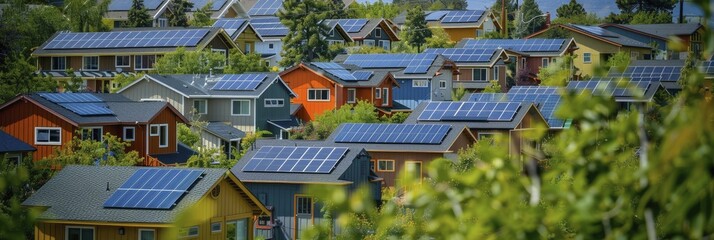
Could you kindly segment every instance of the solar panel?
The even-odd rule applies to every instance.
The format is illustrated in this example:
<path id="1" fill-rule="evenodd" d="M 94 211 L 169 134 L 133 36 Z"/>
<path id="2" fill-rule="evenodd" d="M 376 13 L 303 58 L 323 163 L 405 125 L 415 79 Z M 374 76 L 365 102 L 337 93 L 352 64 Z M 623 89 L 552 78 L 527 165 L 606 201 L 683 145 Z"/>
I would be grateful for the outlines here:
<path id="1" fill-rule="evenodd" d="M 714 75 L 714 61 L 703 61 L 700 67 L 700 71 L 705 74 L 710 75 Z"/>
<path id="2" fill-rule="evenodd" d="M 60 103 L 59 105 L 66 109 L 67 109 L 79 115 L 84 116 L 110 115 L 114 115 L 113 110 L 109 109 L 107 105 L 103 103 Z"/>
<path id="3" fill-rule="evenodd" d="M 352 81 L 358 80 L 351 73 L 342 66 L 336 63 L 326 62 L 313 62 L 312 64 L 343 80 Z"/>
<path id="4" fill-rule="evenodd" d="M 560 50 L 565 42 L 565 39 L 466 39 L 464 41 L 463 48 L 500 48 L 509 49 L 522 52 L 551 52 Z"/>
<path id="5" fill-rule="evenodd" d="M 640 96 L 652 86 L 653 82 L 647 81 L 573 81 L 568 83 L 567 89 L 573 91 L 580 93 L 589 92 L 589 94 L 619 98 L 620 97 L 631 97 Z"/>
<path id="6" fill-rule="evenodd" d="M 348 148 L 344 147 L 309 147 L 287 146 L 266 146 L 260 148 L 248 161 L 241 171 L 250 172 L 278 172 L 301 173 L 319 173 L 326 174 L 331 172 L 336 166 L 339 161 L 346 155 Z"/>
<path id="7" fill-rule="evenodd" d="M 371 71 L 355 71 L 354 73 L 353 71 L 353 76 L 354 76 L 356 80 L 361 81 L 369 80 L 369 79 L 373 74 L 373 72 Z"/>
<path id="8" fill-rule="evenodd" d="M 117 48 L 136 48 L 159 47 L 175 47 L 184 46 L 189 47 L 196 46 L 208 33 L 210 29 L 175 29 L 171 30 L 124 31 L 102 32 L 80 32 L 76 33 L 64 32 L 56 35 L 43 49 L 94 49 Z"/>
<path id="9" fill-rule="evenodd" d="M 412 74 L 425 74 L 438 55 L 433 53 L 421 53 L 419 54 L 353 54 L 348 56 L 344 63 L 356 65 L 362 68 L 405 68 L 403 73 Z"/>
<path id="10" fill-rule="evenodd" d="M 596 26 L 572 25 L 592 34 L 605 37 L 616 37 L 608 31 L 603 28 Z"/>
<path id="11" fill-rule="evenodd" d="M 90 93 L 39 93 L 40 96 L 54 103 L 67 103 L 100 102 L 104 101 Z"/>
<path id="12" fill-rule="evenodd" d="M 477 22 L 482 16 L 484 12 L 485 11 L 479 10 L 460 10 L 458 11 L 448 11 L 444 17 L 441 20 L 442 23 L 462 23 Z"/>
<path id="13" fill-rule="evenodd" d="M 518 102 L 429 102 L 422 113 L 418 117 L 418 121 L 511 121 L 522 104 Z"/>
<path id="14" fill-rule="evenodd" d="M 271 37 L 280 36 L 284 36 L 288 34 L 289 30 L 287 27 L 280 22 L 279 18 L 275 17 L 265 17 L 261 18 L 250 18 L 250 22 L 254 29 L 262 36 Z"/>
<path id="15" fill-rule="evenodd" d="M 213 25 L 213 27 L 218 27 L 222 28 L 226 31 L 229 36 L 233 36 L 236 32 L 239 29 L 243 26 L 247 19 L 231 18 L 229 19 L 225 18 L 223 19 L 218 19 Z"/>
<path id="16" fill-rule="evenodd" d="M 282 7 L 283 1 L 281 0 L 259 0 L 261 1 L 257 1 L 255 5 L 248 11 L 248 14 L 252 16 L 256 16 L 275 15 Z"/>
<path id="17" fill-rule="evenodd" d="M 254 90 L 267 78 L 267 74 L 227 74 L 222 76 L 220 80 L 210 89 L 213 90 L 226 91 L 239 90 Z"/>
<path id="18" fill-rule="evenodd" d="M 121 185 L 102 205 L 106 208 L 152 209 L 170 209 L 177 204 L 178 200 L 187 192 L 202 175 L 204 171 L 187 169 L 157 168 L 140 168 Z"/>
<path id="19" fill-rule="evenodd" d="M 528 102 L 536 104 L 539 110 L 551 128 L 559 128 L 564 126 L 565 121 L 555 116 L 555 112 L 560 105 L 561 98 L 557 87 L 533 86 L 515 86 L 508 91 L 508 93 L 476 93 L 469 95 L 469 101 L 480 102 Z"/>
<path id="20" fill-rule="evenodd" d="M 131 9 L 132 5 L 132 1 L 122 0 L 112 0 L 109 5 L 108 7 L 108 11 L 127 11 Z M 144 2 L 144 6 L 147 10 L 152 11 L 150 10 L 155 10 L 165 1 L 163 0 L 145 0 Z"/>
<path id="21" fill-rule="evenodd" d="M 206 5 L 210 3 L 212 3 L 212 5 L 209 9 L 212 11 L 216 11 L 220 10 L 227 0 L 191 0 L 189 1 L 193 3 L 193 9 L 192 7 L 191 11 L 197 11 L 204 7 Z"/>
<path id="22" fill-rule="evenodd" d="M 448 12 L 449 11 L 437 11 L 429 13 L 425 16 L 425 20 L 428 21 L 438 21 L 442 19 Z"/>
<path id="23" fill-rule="evenodd" d="M 341 127 L 337 133 L 334 141 L 340 143 L 374 143 L 397 144 L 440 144 L 445 138 L 451 128 L 451 125 L 435 124 L 381 124 L 377 123 L 373 124 L 363 123 L 346 123 Z"/>
<path id="24" fill-rule="evenodd" d="M 456 48 L 431 48 L 425 50 L 425 53 L 430 53 L 441 54 L 446 57 L 453 61 L 458 62 L 490 62 L 491 58 L 495 53 L 498 50 L 494 48 L 488 49 L 484 48 L 484 49 L 457 48 Z"/>
<path id="25" fill-rule="evenodd" d="M 367 19 L 337 19 L 339 25 L 343 27 L 347 33 L 355 33 L 360 31 L 365 25 L 368 21 Z"/>
<path id="26" fill-rule="evenodd" d="M 633 79 L 634 78 L 659 78 L 660 81 L 678 81 L 681 75 L 682 66 L 628 66 L 623 73 L 619 73 L 615 68 L 611 68 L 609 74 L 608 72 L 608 77 L 625 77 Z"/>

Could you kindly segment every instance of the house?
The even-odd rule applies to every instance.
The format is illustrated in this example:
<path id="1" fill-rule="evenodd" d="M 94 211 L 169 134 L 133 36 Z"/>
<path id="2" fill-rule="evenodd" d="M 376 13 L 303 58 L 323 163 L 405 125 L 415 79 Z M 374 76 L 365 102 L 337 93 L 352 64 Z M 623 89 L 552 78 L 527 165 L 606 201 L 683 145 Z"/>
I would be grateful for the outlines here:
<path id="1" fill-rule="evenodd" d="M 329 30 L 325 37 L 327 40 L 329 45 L 338 44 L 349 44 L 354 42 L 354 41 L 348 32 L 341 26 L 343 25 L 338 24 L 338 21 L 331 21 L 329 20 L 324 22 L 327 26 Z"/>
<path id="2" fill-rule="evenodd" d="M 384 71 L 363 70 L 353 65 L 349 65 L 325 62 L 315 62 L 307 63 L 303 62 L 280 73 L 281 77 L 297 95 L 291 100 L 291 104 L 299 104 L 303 106 L 297 111 L 296 116 L 305 121 L 310 121 L 325 112 L 335 110 L 347 104 L 354 104 L 360 101 L 366 101 L 372 103 L 375 107 L 388 109 L 393 107 L 391 96 L 394 88 L 399 86 L 390 72 Z"/>
<path id="3" fill-rule="evenodd" d="M 286 137 L 287 130 L 277 126 L 274 122 L 290 120 L 290 98 L 297 96 L 285 83 L 277 73 L 266 72 L 262 73 L 228 74 L 211 76 L 191 75 L 168 75 L 148 74 L 116 92 L 136 101 L 155 99 L 168 102 L 182 114 L 193 120 L 225 123 L 236 130 L 230 130 L 240 135 L 239 131 L 246 132 L 255 132 L 259 130 L 267 130 L 271 132 L 277 137 Z M 216 138 L 211 145 L 220 146 L 220 142 Z M 234 141 L 234 137 L 228 139 L 229 142 Z"/>
<path id="4" fill-rule="evenodd" d="M 618 105 L 619 109 L 627 111 L 633 109 L 638 105 L 647 106 L 647 103 L 651 103 L 655 101 L 655 95 L 660 91 L 665 92 L 665 89 L 660 82 L 656 81 L 638 80 L 599 79 L 598 79 L 593 79 L 586 81 L 572 81 L 567 84 L 567 90 L 582 94 L 587 93 L 596 96 L 603 96 L 612 98 Z"/>
<path id="5" fill-rule="evenodd" d="M 243 53 L 247 54 L 256 52 L 256 44 L 263 41 L 262 36 L 257 33 L 257 32 L 250 23 L 248 19 L 236 18 L 224 18 L 216 20 L 212 27 L 217 28 L 223 28 L 226 32 L 240 49 L 241 49 Z"/>
<path id="6" fill-rule="evenodd" d="M 237 163 L 231 170 L 262 203 L 272 210 L 272 221 L 259 222 L 255 227 L 257 236 L 267 239 L 296 239 L 308 227 L 325 221 L 322 210 L 323 203 L 311 196 L 306 187 L 331 186 L 345 188 L 347 192 L 352 192 L 361 186 L 367 185 L 375 202 L 379 202 L 381 198 L 381 180 L 370 169 L 370 156 L 362 147 L 354 146 L 349 147 L 339 146 L 322 141 L 258 140 L 255 145 Z M 340 217 L 333 215 L 332 222 Z M 333 226 L 339 225 L 333 222 Z"/>
<path id="7" fill-rule="evenodd" d="M 247 13 L 238 0 L 220 0 L 216 1 L 194 0 L 188 0 L 193 4 L 193 8 L 189 9 L 186 14 L 190 19 L 194 13 L 211 2 L 210 13 L 211 19 L 227 18 L 246 17 Z M 149 0 L 143 2 L 153 22 L 153 27 L 169 27 L 168 13 L 171 0 Z M 132 5 L 132 1 L 120 0 L 111 0 L 104 18 L 113 21 L 114 28 L 121 28 L 128 20 L 128 15 Z"/>
<path id="8" fill-rule="evenodd" d="M 644 60 L 650 60 L 655 59 L 659 60 L 666 59 L 686 59 L 690 51 L 696 54 L 700 54 L 702 49 L 703 36 L 706 30 L 700 23 L 694 23 L 678 24 L 674 23 L 668 24 L 614 24 L 606 23 L 599 26 L 604 29 L 652 46 L 659 51 L 655 56 L 644 56 Z M 682 51 L 675 51 L 667 48 L 667 42 L 670 37 L 674 37 L 680 39 L 686 48 Z"/>
<path id="9" fill-rule="evenodd" d="M 652 54 L 652 48 L 648 43 L 644 43 L 597 26 L 588 26 L 568 24 L 556 24 L 526 37 L 527 39 L 548 38 L 549 32 L 552 31 L 559 32 L 573 38 L 577 43 L 578 48 L 574 52 L 577 56 L 574 62 L 575 67 L 579 69 L 581 76 L 594 76 L 594 70 L 596 66 L 604 66 L 608 59 L 613 55 L 619 52 L 624 52 L 630 55 L 631 60 L 653 59 Z"/>
<path id="10" fill-rule="evenodd" d="M 357 123 L 346 123 L 341 125 L 324 141 L 333 143 L 337 146 L 362 147 L 369 153 L 372 169 L 383 181 L 383 187 L 396 187 L 399 183 L 399 176 L 405 171 L 413 177 L 420 180 L 428 176 L 426 166 L 432 161 L 439 158 L 446 158 L 456 161 L 458 151 L 469 147 L 477 140 L 463 124 L 393 124 L 377 123 L 373 124 Z"/>
<path id="11" fill-rule="evenodd" d="M 615 68 L 610 68 L 606 78 L 613 80 L 620 78 L 626 78 L 631 81 L 644 82 L 659 82 L 672 96 L 683 89 L 680 82 L 681 77 L 681 73 L 685 65 L 685 60 L 634 60 L 636 61 L 631 61 L 624 71 L 620 72 Z"/>
<path id="12" fill-rule="evenodd" d="M 378 71 L 389 71 L 397 81 L 399 87 L 392 90 L 392 95 L 393 107 L 387 110 L 394 111 L 410 111 L 417 106 L 419 102 L 427 100 L 440 101 L 451 100 L 451 96 L 453 87 L 452 80 L 454 75 L 459 72 L 455 63 L 447 58 L 439 54 L 427 53 L 419 53 L 417 54 L 348 54 L 338 55 L 332 62 L 344 64 L 355 65 L 365 70 Z"/>
<path id="13" fill-rule="evenodd" d="M 5 160 L 5 163 L 12 163 L 19 164 L 23 157 L 31 152 L 36 151 L 36 148 L 9 134 L 1 130 L 0 131 L 0 142 L 3 144 L 0 144 L 0 160 Z"/>
<path id="14" fill-rule="evenodd" d="M 495 15 L 489 10 L 439 10 L 435 11 L 425 11 L 425 17 L 427 24 L 430 28 L 443 28 L 453 42 L 457 42 L 466 39 L 484 38 L 486 33 L 496 31 L 501 31 L 501 27 Z M 394 19 L 394 23 L 403 29 L 406 22 L 407 12 L 405 11 Z"/>
<path id="15" fill-rule="evenodd" d="M 249 9 L 248 13 L 251 17 L 262 16 L 277 16 L 278 11 L 283 8 L 283 0 L 238 0 L 244 9 Z M 356 0 L 342 0 L 344 4 L 345 8 L 347 8 Z"/>
<path id="16" fill-rule="evenodd" d="M 462 100 L 470 102 L 517 102 L 530 103 L 534 104 L 543 118 L 548 124 L 547 126 L 551 129 L 560 129 L 569 128 L 571 121 L 557 117 L 556 114 L 557 109 L 561 104 L 561 94 L 558 87 L 544 86 L 515 86 L 507 92 L 503 93 L 473 93 L 465 95 Z"/>
<path id="17" fill-rule="evenodd" d="M 504 92 L 507 91 L 507 64 L 510 60 L 505 50 L 500 48 L 429 48 L 423 52 L 430 53 L 440 54 L 456 63 L 459 70 L 459 75 L 454 75 L 453 82 L 453 88 L 464 88 L 471 91 L 479 91 L 487 88 L 492 80 L 496 80 L 499 84 Z"/>
<path id="18" fill-rule="evenodd" d="M 398 35 L 387 20 L 383 19 L 326 19 L 325 22 L 328 26 L 335 25 L 335 22 L 346 30 L 350 38 L 354 41 L 356 45 L 365 46 L 374 46 L 383 48 L 388 51 L 390 50 L 393 42 L 399 41 Z"/>
<path id="19" fill-rule="evenodd" d="M 580 46 L 572 39 L 464 39 L 457 43 L 456 48 L 481 49 L 495 49 L 500 48 L 505 49 L 509 59 L 506 71 L 511 72 L 512 78 L 507 77 L 507 86 L 520 85 L 536 85 L 540 83 L 538 76 L 540 68 L 546 67 L 550 64 L 565 56 L 574 52 Z"/>
<path id="20" fill-rule="evenodd" d="M 175 51 L 177 47 L 183 47 L 189 51 L 196 51 L 209 50 L 222 53 L 228 58 L 229 51 L 237 47 L 229 35 L 220 28 L 166 28 L 162 29 L 150 28 L 136 28 L 134 29 L 121 29 L 110 32 L 58 32 L 32 53 L 37 60 L 38 74 L 45 76 L 51 76 L 55 79 L 65 81 L 71 77 L 69 69 L 84 80 L 84 89 L 95 92 L 109 92 L 112 87 L 110 83 L 113 78 L 121 74 L 126 75 L 132 75 L 138 72 L 145 72 L 153 69 L 158 58 L 167 53 Z"/>
<path id="21" fill-rule="evenodd" d="M 282 38 L 288 34 L 289 30 L 286 26 L 281 23 L 279 18 L 275 17 L 256 17 L 250 18 L 250 22 L 256 31 L 262 38 L 263 41 L 256 43 L 255 51 L 261 55 L 266 61 L 269 66 L 279 66 L 279 63 L 282 58 L 281 54 L 283 47 Z"/>
<path id="22" fill-rule="evenodd" d="M 267 216 L 271 213 L 231 172 L 217 168 L 165 168 L 69 165 L 64 168 L 25 201 L 21 205 L 34 209 L 39 213 L 35 226 L 35 239 L 56 239 L 60 240 L 83 239 L 176 239 L 180 238 L 201 239 L 252 239 L 254 235 L 251 227 L 259 216 Z"/>
<path id="23" fill-rule="evenodd" d="M 125 151 L 135 151 L 145 159 L 143 165 L 156 166 L 185 163 L 192 152 L 189 148 L 177 142 L 177 123 L 189 123 L 187 119 L 171 105 L 164 102 L 136 102 L 117 94 L 69 93 L 37 93 L 28 95 L 21 95 L 0 106 L 0 127 L 9 134 L 33 146 L 37 150 L 32 157 L 37 160 L 50 156 L 56 148 L 62 147 L 69 143 L 74 137 L 99 141 L 103 140 L 103 135 L 108 133 L 118 137 L 130 144 Z"/>

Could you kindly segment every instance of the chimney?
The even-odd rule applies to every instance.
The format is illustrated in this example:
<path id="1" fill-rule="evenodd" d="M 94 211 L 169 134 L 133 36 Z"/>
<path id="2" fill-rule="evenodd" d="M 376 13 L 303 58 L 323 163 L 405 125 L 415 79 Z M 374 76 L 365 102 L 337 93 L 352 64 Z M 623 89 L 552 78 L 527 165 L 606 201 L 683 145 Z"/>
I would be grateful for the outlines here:
<path id="1" fill-rule="evenodd" d="M 545 21 L 545 28 L 549 28 L 551 24 L 551 16 L 549 12 L 546 12 Z"/>

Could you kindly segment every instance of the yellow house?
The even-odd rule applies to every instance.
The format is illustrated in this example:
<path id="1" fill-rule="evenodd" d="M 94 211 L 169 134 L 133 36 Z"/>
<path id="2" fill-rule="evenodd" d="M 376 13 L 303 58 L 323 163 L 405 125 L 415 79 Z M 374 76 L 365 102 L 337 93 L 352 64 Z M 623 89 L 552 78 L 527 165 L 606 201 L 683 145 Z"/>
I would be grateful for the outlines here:
<path id="1" fill-rule="evenodd" d="M 457 42 L 463 39 L 468 39 L 483 38 L 487 32 L 500 31 L 501 27 L 493 13 L 488 10 L 441 10 L 437 11 L 429 11 L 425 12 L 425 17 L 427 24 L 430 28 L 443 28 L 450 37 L 451 41 Z M 392 22 L 402 28 L 406 22 L 406 12 L 394 18 Z"/>
<path id="2" fill-rule="evenodd" d="M 237 18 L 224 18 L 216 21 L 212 27 L 223 28 L 226 32 L 240 49 L 246 54 L 255 52 L 256 43 L 263 42 L 263 38 L 258 34 L 248 20 L 249 19 Z"/>
<path id="3" fill-rule="evenodd" d="M 604 65 L 611 56 L 622 51 L 629 53 L 632 60 L 643 60 L 645 55 L 652 54 L 652 47 L 646 44 L 596 26 L 566 25 L 557 24 L 559 25 L 553 25 L 548 28 L 535 33 L 525 38 L 551 38 L 553 35 L 566 34 L 568 38 L 574 38 L 578 45 L 578 49 L 574 52 L 577 56 L 575 60 L 575 65 L 579 70 L 579 76 L 593 76 L 595 67 L 600 65 Z M 558 31 L 556 34 L 552 31 Z"/>
<path id="4" fill-rule="evenodd" d="M 234 175 L 225 169 L 124 167 L 108 166 L 67 166 L 22 204 L 37 209 L 41 212 L 35 227 L 35 239 L 53 239 L 57 240 L 82 239 L 136 239 L 141 240 L 172 239 L 253 239 L 252 225 L 258 216 L 269 216 L 270 212 L 256 198 Z"/>

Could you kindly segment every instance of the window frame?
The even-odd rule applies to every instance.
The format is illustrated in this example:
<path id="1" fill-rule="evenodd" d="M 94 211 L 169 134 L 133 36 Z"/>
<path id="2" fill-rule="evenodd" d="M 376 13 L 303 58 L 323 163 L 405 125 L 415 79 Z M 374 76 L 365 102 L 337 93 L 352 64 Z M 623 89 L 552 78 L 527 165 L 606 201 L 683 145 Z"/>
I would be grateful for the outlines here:
<path id="1" fill-rule="evenodd" d="M 245 47 L 244 45 L 245 49 L 244 50 L 245 54 L 248 54 L 252 52 L 252 48 L 253 44 L 252 42 L 245 42 Z"/>
<path id="2" fill-rule="evenodd" d="M 284 104 L 285 100 L 280 98 L 268 98 L 264 99 L 264 107 L 269 108 L 279 107 L 283 107 L 285 106 Z M 277 102 L 274 104 L 268 102 L 275 101 Z"/>
<path id="3" fill-rule="evenodd" d="M 494 66 L 493 69 L 493 75 L 492 80 L 500 80 L 499 66 Z"/>
<path id="4" fill-rule="evenodd" d="M 583 54 L 583 63 L 587 64 L 592 63 L 592 54 L 588 52 L 584 53 Z"/>
<path id="5" fill-rule="evenodd" d="M 85 71 L 99 71 L 100 67 L 100 57 L 95 55 L 91 55 L 93 56 L 82 56 L 82 70 Z M 86 68 L 85 69 L 87 61 L 86 63 L 87 58 L 95 58 L 97 59 L 96 63 L 96 67 L 97 68 L 93 69 Z"/>
<path id="6" fill-rule="evenodd" d="M 97 239 L 96 236 L 96 230 L 94 226 L 82 226 L 72 225 L 69 225 L 65 226 L 65 239 L 69 239 L 69 229 L 73 228 L 78 229 L 90 229 L 92 230 L 92 240 Z M 81 234 L 81 230 L 80 231 L 80 238 L 82 238 Z M 83 238 L 82 240 L 84 240 Z"/>
<path id="7" fill-rule="evenodd" d="M 379 40 L 379 45 L 382 45 L 379 47 L 381 47 L 386 50 L 390 50 L 391 46 L 391 44 L 389 40 Z"/>
<path id="8" fill-rule="evenodd" d="M 396 165 L 395 160 L 391 159 L 377 159 L 376 164 L 377 162 L 377 164 L 376 168 L 377 172 L 395 172 L 396 170 Z M 389 165 L 385 165 L 385 169 L 383 171 L 381 168 L 380 162 L 384 162 L 388 163 L 391 162 L 392 169 L 390 171 L 388 168 Z"/>
<path id="9" fill-rule="evenodd" d="M 250 116 L 251 114 L 250 100 L 238 99 L 234 99 L 232 100 L 231 101 L 231 111 L 230 109 L 231 116 Z M 233 111 L 235 110 L 234 105 L 237 102 L 247 102 L 247 113 L 237 113 L 237 114 Z"/>
<path id="10" fill-rule="evenodd" d="M 376 27 L 378 28 L 375 28 L 374 32 L 374 36 L 377 37 L 381 38 L 382 36 L 382 29 L 380 27 Z"/>
<path id="11" fill-rule="evenodd" d="M 375 47 L 373 46 L 376 46 L 376 41 L 372 39 L 366 39 L 364 40 L 363 41 L 363 45 Z M 372 44 L 367 44 L 370 43 Z"/>
<path id="12" fill-rule="evenodd" d="M 473 68 L 472 71 L 472 81 L 488 81 L 488 69 L 486 68 Z M 476 72 L 478 71 L 484 73 L 478 75 L 483 75 L 483 79 L 476 79 Z"/>
<path id="13" fill-rule="evenodd" d="M 484 35 L 484 30 L 482 29 L 476 29 L 475 34 L 476 34 L 476 38 L 480 38 L 484 37 L 485 33 Z"/>
<path id="14" fill-rule="evenodd" d="M 330 90 L 329 88 L 311 88 L 307 89 L 307 101 L 314 101 L 327 102 L 331 101 Z M 318 91 L 327 91 L 327 98 L 325 99 L 319 98 L 321 99 L 315 98 L 311 98 L 310 95 L 311 92 L 315 92 L 314 96 L 317 97 L 318 95 Z M 322 96 L 322 94 L 319 95 Z"/>
<path id="15" fill-rule="evenodd" d="M 541 61 L 541 66 L 542 68 L 546 68 L 548 67 L 550 62 L 549 59 L 550 58 L 542 58 Z"/>
<path id="16" fill-rule="evenodd" d="M 179 236 L 181 238 L 189 238 L 198 237 L 200 234 L 200 230 L 198 225 L 194 225 L 194 226 L 185 227 L 186 231 L 185 234 L 187 235 Z M 191 234 L 191 229 L 195 229 L 195 234 Z"/>
<path id="17" fill-rule="evenodd" d="M 149 131 L 150 132 L 149 135 L 152 136 L 159 136 L 159 128 L 157 124 L 152 124 L 151 126 L 150 124 Z M 154 134 L 154 129 L 156 130 Z"/>
<path id="18" fill-rule="evenodd" d="M 356 93 L 356 89 L 354 88 L 348 88 L 347 91 L 347 103 L 356 103 L 357 98 Z M 352 93 L 351 100 L 350 97 L 350 91 Z"/>
<path id="19" fill-rule="evenodd" d="M 103 139 L 103 127 L 99 126 L 89 126 L 87 127 L 82 127 L 80 128 L 81 134 L 81 139 L 85 140 L 88 138 L 85 138 L 85 130 L 94 130 L 99 129 L 100 131 L 100 138 L 99 140 L 95 140 L 101 142 Z M 91 133 L 92 137 L 93 135 L 93 131 Z"/>
<path id="20" fill-rule="evenodd" d="M 390 101 L 389 98 L 389 92 L 388 88 L 383 88 L 382 91 L 382 100 L 383 98 L 382 105 L 384 106 L 388 106 Z"/>
<path id="21" fill-rule="evenodd" d="M 640 53 L 635 51 L 630 51 L 630 59 L 635 60 L 637 60 L 639 57 Z"/>
<path id="22" fill-rule="evenodd" d="M 219 233 L 223 231 L 223 227 L 221 226 L 223 226 L 222 222 L 218 221 L 220 222 L 211 222 L 210 227 L 211 233 Z M 218 229 L 219 230 L 214 230 L 214 227 L 217 223 Z"/>
<path id="23" fill-rule="evenodd" d="M 269 49 L 274 49 L 274 44 L 273 43 L 269 43 L 268 46 Z"/>
<path id="24" fill-rule="evenodd" d="M 167 148 L 169 145 L 169 125 L 165 123 L 161 124 L 151 124 L 150 127 L 150 136 L 155 136 L 159 137 L 159 148 Z M 161 130 L 164 126 L 166 130 L 166 133 L 163 139 L 165 139 L 165 144 L 163 145 L 161 144 L 162 140 L 162 138 L 161 133 L 162 135 L 162 130 Z M 151 131 L 155 126 L 157 130 L 157 132 L 156 134 L 152 134 Z"/>
<path id="25" fill-rule="evenodd" d="M 116 55 L 115 58 L 115 67 L 131 67 L 131 55 Z M 123 65 L 119 65 L 118 61 L 120 57 L 126 57 L 128 60 L 128 62 Z"/>
<path id="26" fill-rule="evenodd" d="M 525 57 L 522 57 L 521 60 L 521 64 L 520 69 L 525 69 L 527 64 L 527 61 Z"/>
<path id="27" fill-rule="evenodd" d="M 149 55 L 134 55 L 134 70 L 153 70 L 154 68 L 154 64 L 155 64 L 157 59 L 157 55 L 153 54 L 155 55 L 147 54 Z M 153 56 L 153 64 L 148 68 L 143 67 L 144 63 L 143 58 L 144 56 L 149 57 L 149 56 Z M 140 64 L 137 64 L 137 59 L 141 60 L 140 61 Z"/>
<path id="28" fill-rule="evenodd" d="M 193 103 L 193 110 L 194 110 L 196 114 L 206 115 L 208 111 L 207 110 L 208 106 L 207 101 L 207 99 L 194 99 L 192 103 Z M 200 106 L 200 102 L 203 102 L 204 106 L 203 109 L 204 107 L 203 111 L 199 111 L 201 110 L 196 108 L 196 103 L 199 103 L 199 108 Z"/>
<path id="29" fill-rule="evenodd" d="M 155 229 L 140 228 L 137 232 L 138 236 L 137 240 L 141 240 L 141 235 L 142 237 L 141 233 L 146 231 L 149 232 L 147 231 L 153 232 L 154 240 L 158 239 L 156 234 L 156 230 Z"/>
<path id="30" fill-rule="evenodd" d="M 51 64 L 50 69 L 53 71 L 63 71 L 67 69 L 67 58 L 66 56 L 56 57 L 52 56 L 54 57 L 51 57 Z M 55 62 L 55 58 L 59 59 L 60 58 L 64 59 L 64 68 L 60 69 L 58 69 L 54 68 Z"/>
<path id="31" fill-rule="evenodd" d="M 124 141 L 135 141 L 136 137 L 136 128 L 132 126 L 128 127 L 123 127 L 122 134 L 123 132 L 122 139 Z M 127 138 L 127 130 L 128 130 L 131 129 L 132 131 L 132 137 L 131 139 Z"/>
<path id="32" fill-rule="evenodd" d="M 446 80 L 440 80 L 439 83 L 439 89 L 446 89 L 447 87 Z"/>
<path id="33" fill-rule="evenodd" d="M 428 80 L 420 79 L 415 79 L 413 80 L 412 81 L 412 87 L 415 88 L 428 88 L 429 86 L 429 82 Z M 421 84 L 416 84 L 418 83 L 424 83 L 422 87 Z"/>
<path id="34" fill-rule="evenodd" d="M 58 127 L 35 127 L 34 130 L 34 144 L 37 145 L 53 145 L 58 146 L 62 144 L 62 128 Z M 48 141 L 46 142 L 38 142 L 38 130 L 48 130 Z M 58 141 L 55 142 L 51 141 L 51 130 L 55 130 L 59 131 L 59 137 Z"/>
<path id="35" fill-rule="evenodd" d="M 157 21 L 157 27 L 167 27 L 168 25 L 168 18 L 158 18 Z"/>
<path id="36" fill-rule="evenodd" d="M 375 99 L 381 99 L 382 97 L 381 92 L 381 88 L 378 87 L 374 89 Z"/>

